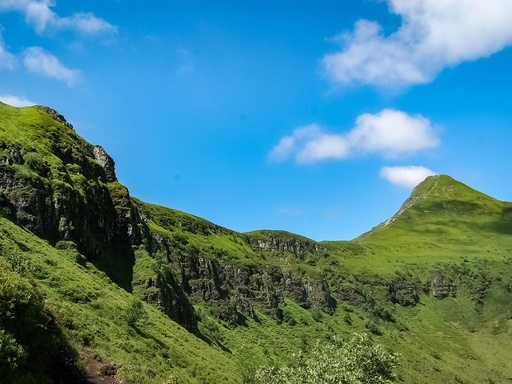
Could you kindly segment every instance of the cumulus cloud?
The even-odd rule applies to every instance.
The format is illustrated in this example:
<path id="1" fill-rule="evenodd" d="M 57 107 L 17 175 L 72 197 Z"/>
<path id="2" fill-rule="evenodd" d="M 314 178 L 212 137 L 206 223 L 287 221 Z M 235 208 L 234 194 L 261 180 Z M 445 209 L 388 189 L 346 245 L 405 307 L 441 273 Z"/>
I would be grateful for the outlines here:
<path id="1" fill-rule="evenodd" d="M 433 171 L 425 167 L 421 166 L 396 166 L 394 167 L 383 167 L 380 171 L 380 176 L 388 181 L 393 184 L 397 185 L 401 187 L 408 188 L 412 189 L 429 176 L 436 175 Z"/>
<path id="2" fill-rule="evenodd" d="M 269 154 L 269 158 L 274 161 L 280 161 L 285 160 L 294 155 L 298 163 L 310 163 L 329 158 L 341 159 L 349 155 L 349 146 L 346 138 L 342 135 L 325 133 L 318 124 L 311 124 L 306 126 L 295 129 L 291 136 L 284 136 Z"/>
<path id="3" fill-rule="evenodd" d="M 23 63 L 27 69 L 31 72 L 39 74 L 66 82 L 68 85 L 72 85 L 78 78 L 80 74 L 80 71 L 68 68 L 61 63 L 58 58 L 45 51 L 42 47 L 29 47 L 24 53 Z"/>
<path id="4" fill-rule="evenodd" d="M 429 120 L 420 115 L 411 116 L 403 112 L 389 109 L 385 109 L 378 114 L 363 114 L 358 117 L 356 122 L 356 126 L 347 136 L 353 148 L 364 152 L 370 152 L 380 153 L 386 157 L 395 157 L 438 146 L 440 142 Z"/>
<path id="5" fill-rule="evenodd" d="M 0 101 L 6 104 L 17 107 L 22 107 L 34 105 L 38 104 L 31 101 L 24 97 L 16 96 L 17 95 L 2 94 L 4 95 L 0 95 Z"/>
<path id="6" fill-rule="evenodd" d="M 402 24 L 396 32 L 386 36 L 378 23 L 366 20 L 358 20 L 352 32 L 345 32 L 334 39 L 341 44 L 342 48 L 339 52 L 327 55 L 323 59 L 324 68 L 334 81 L 343 85 L 356 83 L 387 87 L 405 86 L 430 82 L 443 68 L 455 66 L 462 62 L 489 56 L 512 44 L 512 24 L 509 16 L 512 12 L 512 0 L 489 0 L 485 1 L 465 0 L 387 0 L 391 12 L 402 17 Z"/>
<path id="7" fill-rule="evenodd" d="M 50 0 L 0 0 L 0 12 L 16 11 L 22 13 L 25 17 L 25 21 L 32 26 L 38 33 L 42 33 L 47 30 L 62 29 L 72 29 L 85 34 L 95 34 L 107 32 L 116 32 L 117 28 L 103 19 L 97 17 L 91 13 L 76 13 L 68 17 L 61 17 L 50 9 L 55 4 Z"/>
<path id="8" fill-rule="evenodd" d="M 344 133 L 327 133 L 317 124 L 312 124 L 295 129 L 291 135 L 283 137 L 271 151 L 268 158 L 273 161 L 282 161 L 292 158 L 298 163 L 312 163 L 328 159 L 342 159 L 352 156 L 364 154 L 379 154 L 385 157 L 398 157 L 438 146 L 440 142 L 430 121 L 419 114 L 412 116 L 403 112 L 389 109 L 385 109 L 377 114 L 363 114 L 358 117 L 354 128 Z"/>

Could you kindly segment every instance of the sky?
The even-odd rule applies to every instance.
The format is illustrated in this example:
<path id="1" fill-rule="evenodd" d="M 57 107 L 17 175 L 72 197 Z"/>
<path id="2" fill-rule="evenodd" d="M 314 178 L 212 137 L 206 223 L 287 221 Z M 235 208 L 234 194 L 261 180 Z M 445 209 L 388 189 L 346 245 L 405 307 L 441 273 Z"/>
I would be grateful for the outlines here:
<path id="1" fill-rule="evenodd" d="M 266 229 L 282 229 L 317 240 L 351 240 L 395 214 L 417 184 L 431 174 L 446 174 L 500 200 L 512 201 L 511 155 L 512 141 L 512 22 L 512 0 L 337 0 L 295 1 L 171 0 L 167 1 L 101 0 L 0 0 L 0 100 L 15 106 L 42 104 L 58 110 L 89 143 L 102 145 L 115 160 L 118 179 L 139 199 L 190 213 L 239 232 Z"/>

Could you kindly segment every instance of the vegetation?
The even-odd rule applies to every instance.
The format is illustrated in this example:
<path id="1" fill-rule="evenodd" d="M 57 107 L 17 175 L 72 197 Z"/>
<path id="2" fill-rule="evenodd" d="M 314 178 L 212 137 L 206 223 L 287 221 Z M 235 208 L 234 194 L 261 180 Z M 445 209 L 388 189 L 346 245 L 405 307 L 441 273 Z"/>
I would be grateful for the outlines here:
<path id="1" fill-rule="evenodd" d="M 396 377 L 394 373 L 398 356 L 385 350 L 382 346 L 373 344 L 368 335 L 364 334 L 355 334 L 350 340 L 344 341 L 334 336 L 331 343 L 314 346 L 310 354 L 300 351 L 296 356 L 296 361 L 293 366 L 281 368 L 264 368 L 257 371 L 256 377 L 261 383 L 270 384 L 302 383 L 307 384 L 388 384 L 394 382 Z"/>
<path id="2" fill-rule="evenodd" d="M 352 241 L 318 242 L 282 231 L 258 231 L 240 234 L 189 214 L 136 200 L 106 169 L 105 163 L 94 155 L 95 147 L 81 139 L 63 117 L 44 107 L 14 108 L 0 103 L 0 375 L 5 383 L 79 382 L 95 367 L 118 367 L 114 375 L 125 383 L 236 383 L 309 382 L 386 383 L 392 381 L 414 383 L 506 383 L 512 376 L 511 350 L 512 288 L 512 204 L 490 198 L 446 176 L 431 177 L 417 187 L 395 216 Z"/>
<path id="3" fill-rule="evenodd" d="M 4 259 L 0 259 L 0 375 L 5 382 L 28 383 L 47 383 L 63 381 L 79 381 L 82 375 L 77 363 L 77 354 L 71 347 L 56 325 L 51 313 L 45 308 L 40 294 L 30 281 L 14 271 L 16 267 L 20 272 L 19 265 L 8 265 Z"/>

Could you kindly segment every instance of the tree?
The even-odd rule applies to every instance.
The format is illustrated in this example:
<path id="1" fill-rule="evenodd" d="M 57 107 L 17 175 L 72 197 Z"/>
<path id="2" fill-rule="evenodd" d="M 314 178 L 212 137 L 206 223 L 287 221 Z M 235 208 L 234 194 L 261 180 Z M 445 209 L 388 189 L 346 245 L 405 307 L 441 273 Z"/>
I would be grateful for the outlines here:
<path id="1" fill-rule="evenodd" d="M 302 351 L 297 354 L 295 365 L 290 367 L 276 368 L 277 367 L 259 369 L 256 373 L 256 381 L 265 384 L 293 384 L 297 383 L 310 384 L 388 384 L 393 382 L 396 377 L 394 371 L 397 365 L 398 355 L 388 351 L 380 345 L 375 345 L 367 334 L 354 334 L 352 338 L 347 341 L 335 336 L 331 343 L 323 345 L 317 344 L 307 357 Z"/>

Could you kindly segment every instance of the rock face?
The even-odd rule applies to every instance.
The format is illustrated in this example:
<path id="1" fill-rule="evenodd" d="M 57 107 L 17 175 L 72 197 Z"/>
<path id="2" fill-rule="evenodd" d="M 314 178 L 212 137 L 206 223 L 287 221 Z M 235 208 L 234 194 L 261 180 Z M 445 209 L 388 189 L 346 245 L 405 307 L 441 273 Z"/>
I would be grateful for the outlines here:
<path id="1" fill-rule="evenodd" d="M 241 266 L 221 263 L 216 260 L 209 259 L 199 253 L 193 255 L 181 252 L 172 252 L 166 239 L 161 237 L 156 240 L 159 248 L 167 251 L 167 259 L 179 269 L 181 285 L 186 294 L 218 307 L 220 318 L 231 324 L 243 323 L 244 317 L 251 318 L 257 320 L 254 306 L 256 304 L 268 314 L 278 320 L 282 319 L 282 308 L 285 294 L 291 298 L 298 304 L 304 308 L 318 307 L 329 313 L 333 313 L 336 303 L 330 294 L 330 290 L 327 282 L 324 278 L 318 281 L 290 272 L 284 272 L 277 268 L 264 268 L 257 266 Z"/>
<path id="2" fill-rule="evenodd" d="M 315 253 L 326 250 L 321 245 L 309 239 L 282 231 L 260 231 L 259 234 L 262 237 L 249 237 L 247 240 L 251 247 L 256 250 L 267 252 L 273 251 L 284 252 L 288 252 L 293 254 L 299 258 L 303 258 L 308 253 Z"/>
<path id="3" fill-rule="evenodd" d="M 61 123 L 67 127 L 73 130 L 74 129 L 72 125 L 64 118 L 64 116 L 55 110 L 51 108 L 44 106 L 36 106 L 36 108 L 42 111 L 48 115 L 55 120 Z"/>
<path id="4" fill-rule="evenodd" d="M 168 270 L 157 275 L 155 279 L 150 278 L 145 281 L 144 288 L 144 299 L 148 302 L 154 304 L 158 307 L 168 316 L 188 330 L 193 333 L 198 333 L 198 318 L 193 307 L 184 291 L 179 283 L 171 272 Z"/>
<path id="5" fill-rule="evenodd" d="M 433 296 L 440 300 L 450 296 L 455 296 L 456 290 L 456 286 L 452 280 L 448 277 L 439 275 L 433 278 L 430 284 Z"/>
<path id="6" fill-rule="evenodd" d="M 115 162 L 106 152 L 103 147 L 96 145 L 98 146 L 94 146 L 93 153 L 96 161 L 103 169 L 105 173 L 106 179 L 109 182 L 113 182 L 117 181 L 115 170 Z"/>
<path id="7" fill-rule="evenodd" d="M 131 244 L 140 240 L 137 224 L 141 220 L 132 206 L 126 188 L 122 191 L 126 195 L 124 200 L 119 198 L 119 188 L 114 188 L 116 182 L 113 161 L 101 147 L 93 147 L 78 136 L 60 114 L 50 109 L 37 107 L 52 118 L 48 127 L 40 127 L 38 133 L 42 142 L 46 141 L 54 154 L 43 158 L 36 150 L 24 147 L 14 142 L 0 142 L 0 199 L 4 212 L 11 218 L 37 235 L 55 244 L 61 241 L 73 241 L 81 253 L 104 270 L 115 281 L 128 290 L 131 284 L 131 278 L 125 270 L 114 267 L 121 260 L 124 265 L 133 263 L 133 254 Z"/>

